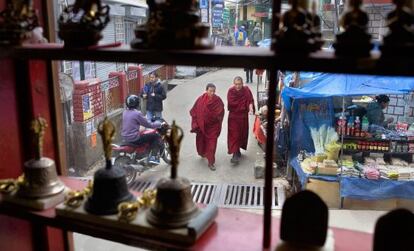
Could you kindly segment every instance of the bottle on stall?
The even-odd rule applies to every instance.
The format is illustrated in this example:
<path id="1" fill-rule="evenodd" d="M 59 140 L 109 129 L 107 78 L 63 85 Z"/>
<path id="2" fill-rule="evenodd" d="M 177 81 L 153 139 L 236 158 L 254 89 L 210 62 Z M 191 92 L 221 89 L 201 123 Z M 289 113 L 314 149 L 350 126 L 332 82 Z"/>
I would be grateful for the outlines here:
<path id="1" fill-rule="evenodd" d="M 366 132 L 368 132 L 369 128 L 369 122 L 367 117 L 365 115 L 362 119 L 362 122 L 361 131 Z"/>
<path id="2" fill-rule="evenodd" d="M 337 123 L 338 123 L 338 134 L 341 135 L 345 135 L 346 129 L 346 120 L 344 116 L 342 115 L 341 115 Z"/>
<path id="3" fill-rule="evenodd" d="M 346 135 L 349 136 L 353 136 L 354 130 L 354 121 L 352 116 L 350 117 L 349 118 L 347 125 Z"/>
<path id="4" fill-rule="evenodd" d="M 360 132 L 361 122 L 358 115 L 357 117 L 356 115 L 356 118 L 354 124 L 354 136 L 359 137 L 360 137 Z"/>

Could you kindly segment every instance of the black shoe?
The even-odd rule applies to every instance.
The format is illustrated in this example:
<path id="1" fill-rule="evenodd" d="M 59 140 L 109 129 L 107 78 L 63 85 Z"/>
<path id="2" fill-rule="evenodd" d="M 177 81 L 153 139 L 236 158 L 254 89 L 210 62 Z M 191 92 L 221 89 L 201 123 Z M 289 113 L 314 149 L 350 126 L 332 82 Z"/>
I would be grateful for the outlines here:
<path id="1" fill-rule="evenodd" d="M 207 166 L 211 169 L 209 170 L 215 171 L 216 169 L 216 168 L 214 164 L 210 164 Z"/>
<path id="2" fill-rule="evenodd" d="M 230 162 L 234 164 L 238 164 L 239 162 L 239 158 L 236 153 L 234 154 L 233 155 L 230 161 Z"/>

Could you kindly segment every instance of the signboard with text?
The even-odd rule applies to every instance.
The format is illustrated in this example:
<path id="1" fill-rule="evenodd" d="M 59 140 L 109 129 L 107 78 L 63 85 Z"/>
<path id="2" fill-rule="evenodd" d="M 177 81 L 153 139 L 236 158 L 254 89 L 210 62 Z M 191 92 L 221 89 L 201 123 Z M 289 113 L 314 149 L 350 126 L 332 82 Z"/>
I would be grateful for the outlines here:
<path id="1" fill-rule="evenodd" d="M 213 1 L 212 2 L 212 27 L 217 28 L 221 28 L 223 24 L 223 15 L 224 5 L 223 1 L 217 0 Z"/>

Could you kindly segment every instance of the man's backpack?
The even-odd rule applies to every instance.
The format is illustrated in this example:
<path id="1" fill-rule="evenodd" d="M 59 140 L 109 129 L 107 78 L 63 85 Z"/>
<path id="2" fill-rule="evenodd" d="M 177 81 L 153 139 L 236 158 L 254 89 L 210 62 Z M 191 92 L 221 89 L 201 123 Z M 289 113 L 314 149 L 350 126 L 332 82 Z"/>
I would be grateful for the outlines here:
<path id="1" fill-rule="evenodd" d="M 244 41 L 244 33 L 240 31 L 238 33 L 238 41 Z"/>

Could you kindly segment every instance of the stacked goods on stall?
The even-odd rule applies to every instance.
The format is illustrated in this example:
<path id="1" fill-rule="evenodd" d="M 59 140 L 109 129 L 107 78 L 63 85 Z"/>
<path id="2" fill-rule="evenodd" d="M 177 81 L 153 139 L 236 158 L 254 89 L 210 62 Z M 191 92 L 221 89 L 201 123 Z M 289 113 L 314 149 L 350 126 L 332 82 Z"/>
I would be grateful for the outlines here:
<path id="1" fill-rule="evenodd" d="M 304 160 L 301 162 L 301 166 L 304 172 L 309 174 L 326 175 L 331 175 L 336 176 L 338 171 L 338 157 L 341 145 L 337 143 L 338 139 L 338 135 L 333 127 L 328 127 L 325 125 L 320 126 L 322 127 L 316 128 L 310 128 L 311 136 L 312 137 L 315 150 L 314 154 L 303 152 L 301 154 L 300 160 Z"/>

